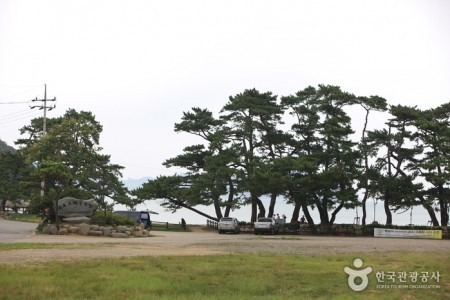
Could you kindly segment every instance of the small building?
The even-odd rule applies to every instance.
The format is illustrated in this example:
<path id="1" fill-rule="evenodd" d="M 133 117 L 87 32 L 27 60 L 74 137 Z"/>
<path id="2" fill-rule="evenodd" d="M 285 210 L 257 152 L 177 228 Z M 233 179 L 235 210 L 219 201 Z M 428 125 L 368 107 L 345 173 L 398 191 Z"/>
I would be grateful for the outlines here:
<path id="1" fill-rule="evenodd" d="M 9 211 L 20 212 L 24 213 L 30 204 L 30 201 L 28 200 L 23 200 L 12 202 L 8 200 L 7 200 L 5 204 L 5 211 Z"/>

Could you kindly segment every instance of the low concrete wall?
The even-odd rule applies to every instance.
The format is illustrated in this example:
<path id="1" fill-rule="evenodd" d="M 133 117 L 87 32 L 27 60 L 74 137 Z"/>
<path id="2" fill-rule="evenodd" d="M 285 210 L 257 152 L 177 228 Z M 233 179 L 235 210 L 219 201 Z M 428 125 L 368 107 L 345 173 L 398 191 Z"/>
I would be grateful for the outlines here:
<path id="1" fill-rule="evenodd" d="M 141 237 L 150 237 L 150 231 L 144 229 L 140 226 L 118 226 L 114 227 L 108 226 L 90 225 L 92 224 L 81 223 L 83 224 L 61 224 L 58 232 L 56 224 L 50 224 L 45 226 L 42 231 L 44 234 L 57 235 L 77 234 L 87 236 L 104 236 L 116 238 Z"/>

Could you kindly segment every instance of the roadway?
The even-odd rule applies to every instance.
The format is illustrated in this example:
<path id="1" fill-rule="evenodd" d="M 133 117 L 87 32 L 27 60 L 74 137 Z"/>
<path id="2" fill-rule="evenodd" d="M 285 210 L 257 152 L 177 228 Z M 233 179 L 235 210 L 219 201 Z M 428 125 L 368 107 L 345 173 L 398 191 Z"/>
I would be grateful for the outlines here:
<path id="1" fill-rule="evenodd" d="M 0 243 L 7 242 L 19 242 L 24 239 L 28 238 L 34 235 L 34 231 L 38 225 L 36 223 L 32 223 L 12 221 L 6 220 L 0 218 Z"/>

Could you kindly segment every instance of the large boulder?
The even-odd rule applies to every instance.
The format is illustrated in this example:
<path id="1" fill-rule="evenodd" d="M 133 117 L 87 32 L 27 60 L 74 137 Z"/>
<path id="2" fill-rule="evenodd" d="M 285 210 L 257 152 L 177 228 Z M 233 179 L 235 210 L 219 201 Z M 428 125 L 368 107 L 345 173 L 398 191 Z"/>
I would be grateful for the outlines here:
<path id="1" fill-rule="evenodd" d="M 88 235 L 90 230 L 91 230 L 91 226 L 88 224 L 81 224 L 79 227 L 79 234 L 82 235 Z"/>
<path id="2" fill-rule="evenodd" d="M 48 226 L 49 234 L 52 235 L 56 235 L 58 234 L 58 230 L 56 225 L 52 224 Z"/>
<path id="3" fill-rule="evenodd" d="M 63 221 L 64 222 L 71 224 L 77 224 L 86 223 L 90 221 L 90 218 L 88 217 L 66 217 L 68 218 L 64 218 Z"/>
<path id="4" fill-rule="evenodd" d="M 101 230 L 103 230 L 103 235 L 106 236 L 111 236 L 112 228 L 110 227 L 105 227 Z"/>
<path id="5" fill-rule="evenodd" d="M 94 199 L 84 200 L 79 199 L 71 197 L 66 197 L 58 200 L 58 215 L 62 217 L 68 218 L 73 217 L 89 217 L 93 215 L 98 206 Z"/>

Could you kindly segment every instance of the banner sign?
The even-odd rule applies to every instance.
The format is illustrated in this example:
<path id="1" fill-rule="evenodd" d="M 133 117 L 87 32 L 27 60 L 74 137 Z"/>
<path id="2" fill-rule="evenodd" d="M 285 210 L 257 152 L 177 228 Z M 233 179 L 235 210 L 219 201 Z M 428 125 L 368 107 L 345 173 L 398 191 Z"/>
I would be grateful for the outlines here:
<path id="1" fill-rule="evenodd" d="M 374 237 L 381 237 L 402 238 L 406 238 L 427 239 L 442 239 L 442 230 L 408 230 L 380 228 L 374 228 Z"/>

